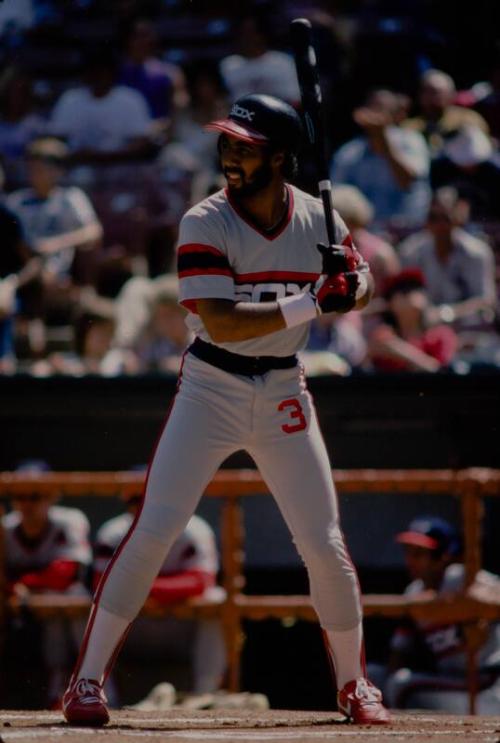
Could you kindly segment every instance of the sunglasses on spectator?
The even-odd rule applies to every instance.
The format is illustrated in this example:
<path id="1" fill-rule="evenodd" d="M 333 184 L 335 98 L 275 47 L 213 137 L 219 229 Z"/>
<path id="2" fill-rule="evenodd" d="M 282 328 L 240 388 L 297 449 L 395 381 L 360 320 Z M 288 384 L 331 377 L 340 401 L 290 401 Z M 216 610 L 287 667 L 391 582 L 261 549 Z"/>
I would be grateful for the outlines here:
<path id="1" fill-rule="evenodd" d="M 36 503 L 41 502 L 44 498 L 43 494 L 37 493 L 30 494 L 17 494 L 12 496 L 12 500 L 16 502 Z"/>

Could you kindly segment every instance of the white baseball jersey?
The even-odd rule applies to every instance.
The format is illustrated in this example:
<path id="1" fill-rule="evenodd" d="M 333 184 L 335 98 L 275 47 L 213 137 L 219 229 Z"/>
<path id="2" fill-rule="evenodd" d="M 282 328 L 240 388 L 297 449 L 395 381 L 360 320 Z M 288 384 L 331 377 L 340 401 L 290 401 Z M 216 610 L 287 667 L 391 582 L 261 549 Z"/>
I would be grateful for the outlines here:
<path id="1" fill-rule="evenodd" d="M 214 533 L 206 521 L 197 516 L 193 515 L 185 528 L 170 550 L 158 574 L 164 576 L 191 570 L 199 570 L 215 575 L 220 567 Z M 100 573 L 104 571 L 109 560 L 129 530 L 133 520 L 132 514 L 126 512 L 110 520 L 101 526 L 96 535 L 94 568 Z"/>
<path id="2" fill-rule="evenodd" d="M 264 232 L 248 220 L 231 197 L 227 189 L 215 193 L 190 209 L 181 220 L 178 244 L 178 263 L 180 302 L 190 311 L 187 320 L 188 327 L 204 340 L 213 343 L 196 311 L 196 299 L 217 298 L 235 301 L 257 302 L 274 301 L 283 297 L 308 291 L 321 274 L 322 258 L 316 246 L 318 242 L 328 243 L 322 201 L 288 184 L 289 207 L 286 216 L 274 230 Z M 304 324 L 245 341 L 217 344 L 232 352 L 250 356 L 285 356 L 293 354 L 304 347 L 307 341 L 309 324 Z M 348 230 L 340 216 L 335 212 L 336 244 L 353 245 Z"/>
<path id="3" fill-rule="evenodd" d="M 14 581 L 20 578 L 23 574 L 44 569 L 55 560 L 63 560 L 74 561 L 87 566 L 91 563 L 91 551 L 89 539 L 90 526 L 87 517 L 78 509 L 59 506 L 51 506 L 49 510 L 47 528 L 41 538 L 35 541 L 26 538 L 20 527 L 21 519 L 19 512 L 13 511 L 4 516 L 2 520 L 4 531 L 6 563 L 8 579 Z"/>
<path id="4" fill-rule="evenodd" d="M 460 672 L 465 674 L 467 667 L 467 659 L 462 624 L 437 624 L 422 620 L 416 623 L 435 661 L 436 671 L 443 674 Z M 500 623 L 490 625 L 487 638 L 478 654 L 478 662 L 481 669 L 500 665 Z M 463 564 L 456 563 L 449 565 L 446 569 L 441 586 L 437 592 L 439 596 L 456 593 L 463 590 L 465 573 Z M 410 596 L 418 594 L 426 590 L 422 580 L 418 579 L 409 584 L 404 593 Z M 403 633 L 396 632 L 392 644 L 395 649 L 404 649 L 407 642 L 412 640 Z M 489 581 L 498 585 L 500 578 L 486 571 L 480 571 L 481 583 Z"/>

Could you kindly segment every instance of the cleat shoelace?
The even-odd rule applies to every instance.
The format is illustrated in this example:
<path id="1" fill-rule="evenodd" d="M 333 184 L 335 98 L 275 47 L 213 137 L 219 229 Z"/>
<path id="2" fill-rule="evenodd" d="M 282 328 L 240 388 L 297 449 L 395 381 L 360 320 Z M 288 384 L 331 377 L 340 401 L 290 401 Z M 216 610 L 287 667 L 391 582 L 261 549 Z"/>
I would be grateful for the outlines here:
<path id="1" fill-rule="evenodd" d="M 77 683 L 75 690 L 76 694 L 80 697 L 80 703 L 85 704 L 102 703 L 101 692 L 100 687 L 96 684 L 86 679 L 80 679 Z"/>
<path id="2" fill-rule="evenodd" d="M 381 692 L 363 679 L 357 681 L 355 690 L 353 694 L 354 698 L 365 703 L 372 704 L 380 703 L 382 699 L 382 695 Z"/>

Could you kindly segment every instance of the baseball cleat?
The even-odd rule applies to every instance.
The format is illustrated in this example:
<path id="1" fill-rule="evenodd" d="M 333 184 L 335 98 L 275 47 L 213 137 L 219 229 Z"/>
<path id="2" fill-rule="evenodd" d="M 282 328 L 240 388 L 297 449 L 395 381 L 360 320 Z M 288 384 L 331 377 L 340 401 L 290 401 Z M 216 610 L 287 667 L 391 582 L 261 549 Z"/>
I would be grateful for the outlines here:
<path id="1" fill-rule="evenodd" d="M 68 723 L 75 725 L 85 725 L 95 727 L 99 727 L 105 725 L 109 720 L 109 713 L 106 704 L 107 700 L 102 687 L 98 681 L 90 679 L 81 678 L 69 686 L 63 697 L 62 707 L 64 715 Z"/>
<path id="2" fill-rule="evenodd" d="M 368 680 L 364 678 L 358 678 L 347 683 L 337 694 L 337 703 L 339 711 L 346 715 L 353 724 L 367 725 L 384 724 L 389 723 L 391 719 L 390 714 L 386 708 L 382 705 L 382 693 Z"/>

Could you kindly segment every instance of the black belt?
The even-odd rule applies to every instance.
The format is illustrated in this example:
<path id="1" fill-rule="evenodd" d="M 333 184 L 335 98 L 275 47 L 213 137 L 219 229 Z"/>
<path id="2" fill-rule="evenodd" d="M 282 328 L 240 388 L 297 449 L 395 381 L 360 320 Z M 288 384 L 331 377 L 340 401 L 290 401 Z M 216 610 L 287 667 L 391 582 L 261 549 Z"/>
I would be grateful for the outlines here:
<path id="1" fill-rule="evenodd" d="M 253 376 L 262 375 L 273 369 L 288 369 L 297 366 L 298 360 L 295 355 L 282 357 L 270 356 L 247 356 L 227 351 L 212 344 L 208 343 L 197 337 L 188 349 L 189 352 L 198 358 L 216 367 L 228 372 L 245 376 Z"/>

